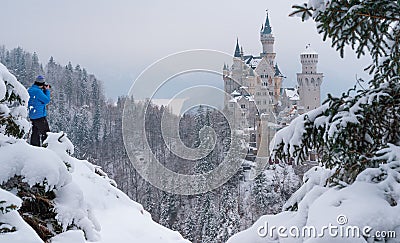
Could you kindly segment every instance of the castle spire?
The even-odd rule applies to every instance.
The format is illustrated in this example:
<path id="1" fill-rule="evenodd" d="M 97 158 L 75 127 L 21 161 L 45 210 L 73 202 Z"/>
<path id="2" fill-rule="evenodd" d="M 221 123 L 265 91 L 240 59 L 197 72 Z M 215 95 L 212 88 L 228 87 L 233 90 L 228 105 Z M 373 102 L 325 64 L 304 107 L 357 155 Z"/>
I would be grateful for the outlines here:
<path id="1" fill-rule="evenodd" d="M 267 12 L 266 20 L 265 23 L 264 28 L 262 33 L 265 34 L 271 34 L 272 32 L 272 28 L 271 28 L 269 19 L 268 10 L 266 10 Z"/>
<path id="2" fill-rule="evenodd" d="M 275 77 L 284 77 L 279 68 L 277 62 L 274 68 L 275 70 Z"/>
<path id="3" fill-rule="evenodd" d="M 239 44 L 238 39 L 237 37 L 237 41 L 235 50 L 234 57 L 240 57 L 241 56 Z"/>

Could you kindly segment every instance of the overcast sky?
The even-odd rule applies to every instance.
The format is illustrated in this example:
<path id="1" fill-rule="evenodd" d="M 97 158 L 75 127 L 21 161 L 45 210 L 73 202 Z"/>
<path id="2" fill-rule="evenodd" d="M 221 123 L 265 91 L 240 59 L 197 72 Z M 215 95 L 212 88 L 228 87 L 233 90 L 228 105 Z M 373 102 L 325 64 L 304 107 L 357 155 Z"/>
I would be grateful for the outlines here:
<path id="1" fill-rule="evenodd" d="M 287 78 L 283 86 L 294 86 L 297 74 L 301 69 L 299 55 L 308 43 L 320 54 L 319 69 L 325 76 L 323 86 L 323 97 L 329 92 L 337 95 L 355 84 L 355 76 L 367 77 L 363 70 L 370 59 L 357 60 L 352 52 L 348 51 L 345 59 L 340 59 L 339 54 L 330 47 L 330 40 L 323 42 L 313 22 L 302 22 L 301 19 L 288 17 L 293 4 L 302 2 L 302 0 L 254 0 L 250 1 L 222 0 L 182 1 L 174 0 L 163 1 L 149 0 L 144 1 L 130 0 L 36 0 L 3 0 L 1 5 L 0 24 L 0 43 L 10 49 L 19 46 L 31 52 L 37 52 L 42 62 L 46 63 L 51 55 L 59 63 L 65 66 L 69 60 L 73 65 L 80 64 L 104 82 L 106 95 L 114 98 L 120 95 L 125 95 L 136 78 L 146 67 L 169 54 L 191 49 L 212 49 L 233 54 L 237 36 L 246 54 L 258 55 L 261 51 L 261 44 L 259 40 L 259 31 L 265 20 L 265 9 L 269 9 L 271 26 L 275 39 L 276 59 L 282 71 Z"/>

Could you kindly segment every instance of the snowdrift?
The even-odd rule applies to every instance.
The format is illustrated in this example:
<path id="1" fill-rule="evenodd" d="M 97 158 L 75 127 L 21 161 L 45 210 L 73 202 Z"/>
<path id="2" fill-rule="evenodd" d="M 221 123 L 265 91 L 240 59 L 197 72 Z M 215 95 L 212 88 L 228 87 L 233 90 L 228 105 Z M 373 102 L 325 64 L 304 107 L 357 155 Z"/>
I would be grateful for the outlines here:
<path id="1" fill-rule="evenodd" d="M 38 184 L 42 185 L 48 190 L 53 190 L 55 194 L 54 206 L 56 213 L 56 218 L 63 228 L 64 233 L 57 235 L 50 240 L 55 243 L 105 242 L 187 242 L 180 234 L 155 223 L 141 205 L 131 200 L 122 192 L 113 186 L 113 182 L 105 174 L 96 172 L 100 168 L 86 161 L 76 159 L 69 155 L 73 150 L 73 146 L 66 136 L 60 133 L 50 133 L 48 138 L 45 142 L 48 148 L 40 148 L 31 146 L 24 141 L 15 139 L 12 143 L 0 147 L 0 183 L 4 183 L 15 175 L 23 176 L 23 181 L 32 186 Z M 26 243 L 31 242 L 43 242 L 33 229 L 24 221 L 16 209 L 0 215 L 0 222 L 15 228 L 15 232 L 0 234 L 0 242 Z M 13 194 L 2 189 L 0 189 L 0 199 L 10 205 L 14 205 L 19 208 L 22 200 Z"/>
<path id="2" fill-rule="evenodd" d="M 292 243 L 337 242 L 359 243 L 374 242 L 384 242 L 391 243 L 400 242 L 400 194 L 400 161 L 393 161 L 378 168 L 370 168 L 360 173 L 354 183 L 345 187 L 335 187 L 329 188 L 325 186 L 327 179 L 332 175 L 332 171 L 319 167 L 312 168 L 304 176 L 304 184 L 288 201 L 284 206 L 284 210 L 294 210 L 292 211 L 285 211 L 279 214 L 262 216 L 252 227 L 229 238 L 228 243 L 257 243 L 276 242 L 283 243 L 288 242 Z M 278 227 L 282 227 L 282 232 L 278 232 Z M 314 229 L 316 233 L 308 233 Z M 332 233 L 327 227 L 333 228 Z M 270 231 L 274 226 L 275 230 Z"/>

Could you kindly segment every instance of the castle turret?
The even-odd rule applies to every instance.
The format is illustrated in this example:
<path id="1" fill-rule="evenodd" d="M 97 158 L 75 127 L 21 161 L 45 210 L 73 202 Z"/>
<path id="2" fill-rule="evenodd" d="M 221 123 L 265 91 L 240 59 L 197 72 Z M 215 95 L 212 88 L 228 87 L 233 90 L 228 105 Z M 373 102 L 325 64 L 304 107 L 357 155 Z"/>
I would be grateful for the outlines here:
<path id="1" fill-rule="evenodd" d="M 223 79 L 225 80 L 229 78 L 229 71 L 228 67 L 224 62 L 223 71 Z"/>
<path id="2" fill-rule="evenodd" d="M 243 85 L 243 54 L 240 47 L 238 39 L 237 39 L 234 56 L 233 60 L 233 64 L 231 70 L 231 78 L 236 84 L 233 88 L 234 90 Z"/>
<path id="3" fill-rule="evenodd" d="M 275 39 L 272 34 L 272 29 L 270 24 L 268 12 L 267 13 L 266 20 L 264 25 L 260 32 L 260 40 L 262 44 L 263 50 L 263 52 L 259 55 L 263 56 L 266 56 L 268 61 L 269 61 L 272 65 L 276 55 L 274 52 L 274 43 Z"/>
<path id="4" fill-rule="evenodd" d="M 320 87 L 322 83 L 323 79 L 323 73 L 317 73 L 318 53 L 312 50 L 308 44 L 306 49 L 300 56 L 302 67 L 302 73 L 297 73 L 297 80 L 299 87 L 298 91 L 300 98 L 300 104 L 304 109 L 305 112 L 309 111 L 318 107 L 321 105 L 320 96 Z"/>
<path id="5" fill-rule="evenodd" d="M 281 93 L 281 89 L 282 83 L 284 77 L 279 68 L 277 64 L 276 64 L 274 68 L 275 69 L 274 82 L 274 103 L 277 104 L 280 98 Z"/>
<path id="6" fill-rule="evenodd" d="M 233 64 L 230 69 L 227 64 L 226 66 L 224 63 L 223 72 L 224 88 L 228 95 L 229 94 L 230 94 L 236 90 L 237 90 L 242 86 L 243 80 L 242 73 L 243 75 L 243 62 L 242 60 L 243 56 L 242 51 L 239 44 L 238 37 L 237 39 L 234 53 Z M 225 104 L 230 100 L 230 97 L 226 97 Z"/>
<path id="7" fill-rule="evenodd" d="M 238 38 L 237 37 L 237 41 L 234 54 L 234 57 L 239 58 L 241 57 L 240 47 L 239 46 Z"/>
<path id="8" fill-rule="evenodd" d="M 269 114 L 262 114 L 258 117 L 257 126 L 257 131 L 256 138 L 258 154 L 256 155 L 260 158 L 264 158 L 269 157 L 270 152 L 269 150 L 272 132 L 269 126 L 269 121 L 270 119 Z"/>

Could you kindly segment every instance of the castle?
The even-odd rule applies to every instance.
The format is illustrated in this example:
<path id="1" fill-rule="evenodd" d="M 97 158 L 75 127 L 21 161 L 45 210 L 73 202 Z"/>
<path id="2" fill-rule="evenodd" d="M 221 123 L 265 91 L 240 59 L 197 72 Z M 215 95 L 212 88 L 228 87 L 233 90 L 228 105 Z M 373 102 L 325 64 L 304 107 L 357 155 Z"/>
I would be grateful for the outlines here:
<path id="1" fill-rule="evenodd" d="M 268 14 L 268 11 L 265 22 L 262 26 L 260 33 L 260 39 L 262 46 L 262 52 L 257 56 L 243 54 L 243 47 L 240 47 L 238 39 L 236 41 L 236 46 L 234 54 L 233 63 L 230 67 L 224 63 L 223 70 L 224 89 L 227 94 L 225 97 L 225 107 L 233 118 L 235 127 L 246 131 L 250 134 L 250 148 L 252 152 L 260 157 L 267 157 L 269 154 L 269 145 L 276 131 L 285 126 L 294 118 L 298 115 L 316 108 L 320 105 L 320 87 L 323 80 L 323 74 L 317 72 L 318 54 L 310 49 L 310 45 L 307 45 L 306 50 L 300 54 L 302 69 L 301 73 L 297 73 L 297 87 L 289 88 L 283 88 L 282 85 L 285 78 L 278 66 L 275 60 L 276 56 L 274 49 L 275 38 L 273 35 Z"/>

